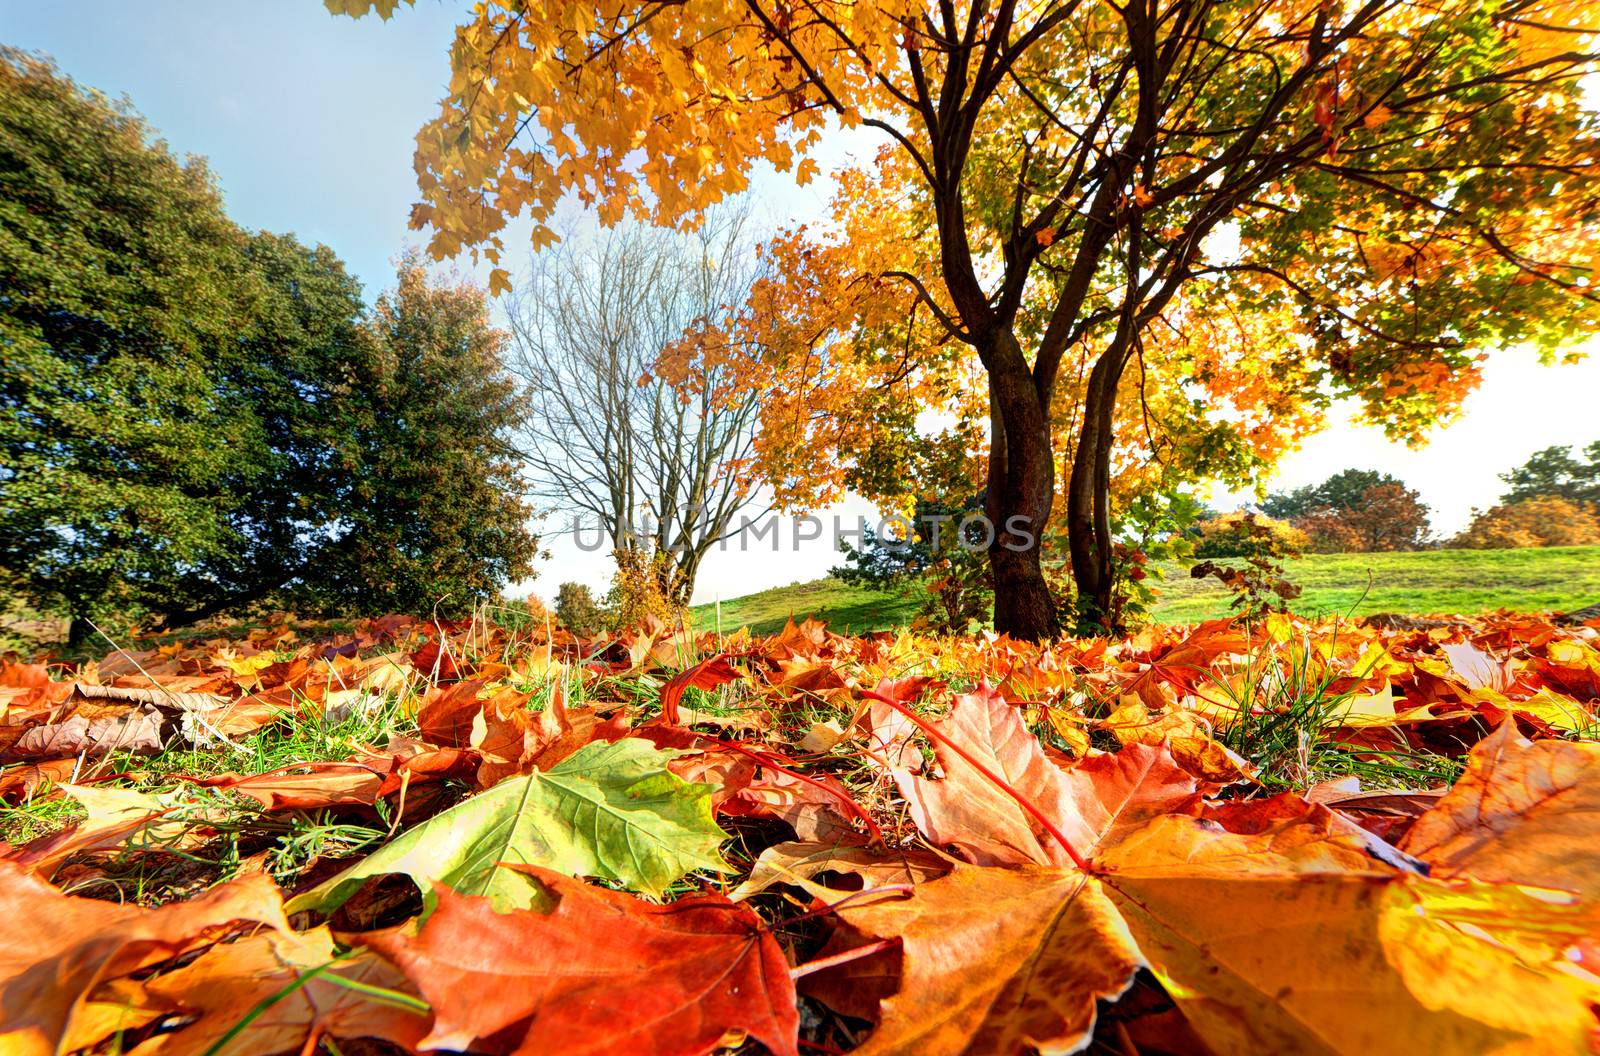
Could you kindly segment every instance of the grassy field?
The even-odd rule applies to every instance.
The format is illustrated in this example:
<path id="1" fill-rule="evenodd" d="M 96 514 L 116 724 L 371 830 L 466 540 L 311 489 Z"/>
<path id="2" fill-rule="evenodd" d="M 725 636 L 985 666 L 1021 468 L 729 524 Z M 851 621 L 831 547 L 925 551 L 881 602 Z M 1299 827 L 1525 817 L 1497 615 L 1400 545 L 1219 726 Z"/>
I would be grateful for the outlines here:
<path id="1" fill-rule="evenodd" d="M 1487 612 L 1502 608 L 1524 611 L 1566 610 L 1600 602 L 1600 546 L 1490 551 L 1443 550 L 1414 553 L 1311 555 L 1289 564 L 1288 577 L 1305 589 L 1294 610 L 1305 615 L 1396 613 L 1414 614 Z M 721 627 L 726 631 L 747 625 L 758 634 L 780 629 L 789 616 L 823 618 L 835 631 L 854 634 L 908 625 L 919 604 L 912 594 L 858 589 L 827 578 L 775 589 L 721 602 Z M 1162 596 L 1154 614 L 1161 623 L 1187 623 L 1226 614 L 1230 597 L 1214 580 L 1191 580 L 1185 566 L 1163 566 Z M 717 622 L 715 605 L 695 607 L 696 627 L 710 628 Z"/>

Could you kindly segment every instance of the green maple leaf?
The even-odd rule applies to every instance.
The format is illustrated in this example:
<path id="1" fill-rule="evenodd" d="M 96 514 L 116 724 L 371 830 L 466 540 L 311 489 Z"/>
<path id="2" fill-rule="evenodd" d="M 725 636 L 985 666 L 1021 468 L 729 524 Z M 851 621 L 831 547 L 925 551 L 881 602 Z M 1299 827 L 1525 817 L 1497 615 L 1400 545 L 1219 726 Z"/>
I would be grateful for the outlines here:
<path id="1" fill-rule="evenodd" d="M 628 738 L 611 743 L 591 743 L 551 769 L 507 780 L 410 829 L 348 869 L 288 902 L 289 912 L 315 908 L 329 913 L 351 897 L 367 878 L 386 873 L 406 873 L 419 885 L 430 913 L 436 900 L 432 888 L 441 883 L 461 893 L 488 897 L 498 911 L 547 907 L 545 893 L 523 874 L 498 867 L 500 863 L 530 863 L 566 873 L 616 881 L 634 890 L 660 897 L 667 886 L 695 868 L 729 871 L 717 848 L 726 835 L 713 820 L 710 785 L 688 783 L 665 768 L 676 752 L 660 750 L 644 739 Z"/>

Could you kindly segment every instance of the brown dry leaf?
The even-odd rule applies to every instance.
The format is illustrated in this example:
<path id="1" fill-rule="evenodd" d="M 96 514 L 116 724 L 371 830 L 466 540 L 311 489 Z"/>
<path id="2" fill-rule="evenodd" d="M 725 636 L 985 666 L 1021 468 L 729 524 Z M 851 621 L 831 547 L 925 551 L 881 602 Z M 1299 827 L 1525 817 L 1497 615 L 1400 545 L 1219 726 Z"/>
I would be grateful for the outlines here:
<path id="1" fill-rule="evenodd" d="M 662 720 L 670 725 L 680 725 L 679 705 L 684 694 L 688 688 L 709 690 L 742 677 L 742 673 L 731 666 L 726 655 L 719 653 L 684 670 L 663 685 L 660 695 L 660 712 Z"/>
<path id="2" fill-rule="evenodd" d="M 909 899 L 893 893 L 841 902 L 835 910 L 844 925 L 819 956 L 839 954 L 873 941 L 899 939 L 901 970 L 895 973 L 895 956 L 876 955 L 823 971 L 805 989 L 846 1013 L 863 1014 L 874 997 L 880 1005 L 879 1026 L 855 1052 L 863 1056 L 893 1052 L 941 1056 L 1077 1051 L 1092 1032 L 1098 1000 L 1114 998 L 1126 989 L 1144 960 L 1097 880 L 1076 871 L 1033 867 L 989 868 L 958 863 L 949 875 L 916 886 Z M 839 902 L 850 893 L 837 891 L 829 901 Z"/>
<path id="3" fill-rule="evenodd" d="M 478 695 L 485 685 L 484 680 L 474 679 L 430 688 L 423 697 L 416 718 L 420 736 L 428 743 L 445 747 L 465 747 L 469 745 L 475 722 L 484 705 Z"/>
<path id="4" fill-rule="evenodd" d="M 158 708 L 147 705 L 138 709 L 92 719 L 84 714 L 75 714 L 60 722 L 36 726 L 25 731 L 8 754 L 21 758 L 53 758 L 75 756 L 82 754 L 103 755 L 114 751 L 157 752 L 162 748 L 161 728 L 163 717 Z"/>
<path id="5" fill-rule="evenodd" d="M 215 888 L 189 900 L 150 909 L 69 896 L 11 865 L 0 863 L 0 920 L 48 922 L 48 926 L 8 927 L 7 939 L 0 945 L 0 1051 L 10 1056 L 53 1056 L 78 1006 L 101 981 L 124 975 L 214 940 L 224 926 L 238 921 L 257 922 L 290 934 L 277 888 L 266 876 L 250 876 Z"/>
<path id="6" fill-rule="evenodd" d="M 867 888 L 898 884 L 919 884 L 949 872 L 951 861 L 931 852 L 910 848 L 888 851 L 859 842 L 811 842 L 802 841 L 776 844 L 763 850 L 751 868 L 748 876 L 728 897 L 733 901 L 742 901 L 779 883 L 802 887 L 824 873 L 847 873 L 859 877 Z"/>
<path id="7" fill-rule="evenodd" d="M 377 998 L 334 981 L 333 977 L 401 993 L 411 992 L 401 972 L 369 950 L 347 957 L 292 991 L 283 992 L 306 974 L 335 962 L 333 939 L 324 927 L 298 935 L 260 934 L 209 949 L 194 962 L 143 983 L 134 1007 L 180 1015 L 185 1025 L 172 1032 L 158 1034 L 129 1051 L 130 1056 L 249 1056 L 253 1054 L 305 1051 L 312 1036 L 342 1039 L 377 1038 L 414 1050 L 429 1030 L 431 1019 L 428 1013 Z M 282 993 L 282 997 L 265 1007 L 246 1030 L 218 1049 L 212 1048 L 259 1004 Z"/>
<path id="8" fill-rule="evenodd" d="M 231 737 L 249 734 L 279 719 L 282 715 L 295 713 L 299 703 L 292 689 L 280 688 L 261 693 L 252 694 L 210 710 L 192 710 L 185 713 L 193 717 L 191 721 L 202 730 Z"/>
<path id="9" fill-rule="evenodd" d="M 435 1025 L 421 1047 L 460 1049 L 493 1034 L 519 1056 L 558 1052 L 624 1056 L 690 1056 L 708 1052 L 730 1030 L 743 1030 L 781 1056 L 797 1056 L 798 1015 L 788 965 L 776 941 L 752 912 L 717 895 L 694 896 L 663 906 L 536 867 L 520 866 L 558 901 L 549 915 L 527 910 L 496 914 L 489 901 L 439 889 L 439 906 L 414 936 L 401 929 L 367 936 L 369 943 L 398 964 L 434 1008 Z"/>
<path id="10" fill-rule="evenodd" d="M 867 816 L 838 778 L 824 774 L 801 776 L 770 766 L 764 766 L 742 788 L 719 805 L 721 813 L 737 816 L 761 815 L 779 818 L 789 824 L 802 841 L 829 842 L 856 837 L 850 818 Z"/>
<path id="11" fill-rule="evenodd" d="M 384 780 L 383 775 L 360 763 L 344 762 L 310 762 L 261 774 L 247 775 L 228 773 L 195 781 L 198 786 L 234 790 L 259 802 L 265 811 L 312 809 L 344 805 L 370 805 L 375 802 Z"/>
<path id="12" fill-rule="evenodd" d="M 64 758 L 10 766 L 0 772 L 0 802 L 27 799 L 42 783 L 49 782 L 58 784 L 71 778 L 79 765 L 76 758 Z"/>
<path id="13" fill-rule="evenodd" d="M 228 698 L 212 693 L 181 691 L 158 686 L 127 687 L 98 685 L 80 682 L 73 685 L 74 692 L 85 698 L 163 706 L 178 710 L 193 710 L 208 711 L 222 707 L 229 703 Z"/>
<path id="14" fill-rule="evenodd" d="M 1483 880 L 1515 882 L 1574 891 L 1600 903 L 1600 743 L 1550 740 L 1531 742 L 1517 735 L 1515 723 L 1508 721 L 1472 749 L 1466 772 L 1434 809 L 1415 821 L 1402 847 L 1433 866 L 1436 875 L 1469 875 Z"/>
<path id="15" fill-rule="evenodd" d="M 1026 729 L 1017 710 L 992 691 L 957 696 L 948 717 L 933 726 L 1047 816 L 1085 859 L 1157 815 L 1193 811 L 1199 805 L 1194 778 L 1176 765 L 1167 750 L 1140 744 L 1085 760 L 1071 770 L 1063 770 L 1045 756 L 1038 740 Z M 1068 865 L 1071 860 L 1065 849 L 1012 797 L 957 753 L 940 743 L 934 748 L 944 775 L 942 780 L 900 772 L 895 776 L 916 825 L 934 845 L 955 847 L 962 857 L 979 865 Z"/>
<path id="16" fill-rule="evenodd" d="M 542 747 L 554 740 L 563 732 L 564 709 L 547 708 L 536 714 L 527 710 L 528 695 L 507 690 L 482 703 L 481 710 L 472 717 L 469 743 L 482 757 L 477 776 L 478 786 L 487 788 L 511 776 L 528 772 L 534 757 Z"/>

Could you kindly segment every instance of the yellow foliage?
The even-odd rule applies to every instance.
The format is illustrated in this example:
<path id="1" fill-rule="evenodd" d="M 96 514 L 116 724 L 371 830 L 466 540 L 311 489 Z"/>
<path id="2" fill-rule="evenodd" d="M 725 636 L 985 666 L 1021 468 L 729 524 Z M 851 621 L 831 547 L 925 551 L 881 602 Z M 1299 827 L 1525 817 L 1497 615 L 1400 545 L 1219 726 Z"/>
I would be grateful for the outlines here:
<path id="1" fill-rule="evenodd" d="M 1555 546 L 1576 546 L 1600 544 L 1600 520 L 1591 510 L 1564 498 L 1552 496 L 1496 506 L 1486 511 L 1476 511 L 1471 525 L 1450 542 L 1451 546 L 1470 549 L 1500 549 Z"/>

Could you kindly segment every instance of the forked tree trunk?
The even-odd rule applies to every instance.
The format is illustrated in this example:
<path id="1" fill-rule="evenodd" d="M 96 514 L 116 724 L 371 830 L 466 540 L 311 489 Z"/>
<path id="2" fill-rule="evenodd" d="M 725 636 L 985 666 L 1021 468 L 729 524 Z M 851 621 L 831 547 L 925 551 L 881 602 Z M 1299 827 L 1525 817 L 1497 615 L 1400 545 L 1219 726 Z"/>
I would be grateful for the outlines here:
<path id="1" fill-rule="evenodd" d="M 990 370 L 991 440 L 986 511 L 995 533 L 988 554 L 995 593 L 994 630 L 1022 640 L 1037 641 L 1054 637 L 1061 630 L 1055 604 L 1041 568 L 1041 547 L 1054 496 L 1054 469 L 1047 407 L 1018 351 L 1017 355 L 992 357 L 991 361 L 1010 361 L 1017 366 L 1009 370 Z M 1000 339 L 1016 344 L 1008 333 Z"/>
<path id="2" fill-rule="evenodd" d="M 1119 632 L 1112 608 L 1114 575 L 1109 489 L 1116 394 L 1125 361 L 1123 349 L 1116 345 L 1101 356 L 1092 371 L 1086 394 L 1082 422 L 1068 486 L 1067 530 L 1072 572 L 1077 596 L 1080 621 L 1104 632 Z"/>

